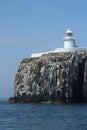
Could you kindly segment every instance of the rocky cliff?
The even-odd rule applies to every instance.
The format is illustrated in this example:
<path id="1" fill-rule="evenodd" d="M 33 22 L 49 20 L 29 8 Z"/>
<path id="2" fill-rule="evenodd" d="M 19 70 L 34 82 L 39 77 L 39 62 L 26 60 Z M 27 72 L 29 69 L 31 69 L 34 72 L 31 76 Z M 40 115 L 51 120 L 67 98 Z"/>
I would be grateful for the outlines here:
<path id="1" fill-rule="evenodd" d="M 21 62 L 15 77 L 14 98 L 15 96 L 16 101 L 21 102 L 36 102 L 40 101 L 61 102 L 87 102 L 87 52 L 85 51 L 78 51 L 76 52 L 71 52 L 57 53 L 53 53 L 45 54 L 40 57 L 36 58 L 29 58 L 25 59 Z"/>

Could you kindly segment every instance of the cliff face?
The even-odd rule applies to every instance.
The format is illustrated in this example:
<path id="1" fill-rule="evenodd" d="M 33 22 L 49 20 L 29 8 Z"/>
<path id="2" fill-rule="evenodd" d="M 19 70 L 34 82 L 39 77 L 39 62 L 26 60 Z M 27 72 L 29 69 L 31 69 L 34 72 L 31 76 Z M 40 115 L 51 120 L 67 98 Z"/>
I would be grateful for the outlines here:
<path id="1" fill-rule="evenodd" d="M 83 51 L 78 51 L 78 52 L 71 53 L 73 52 L 57 53 L 53 53 L 42 55 L 41 57 L 35 58 L 25 59 L 21 62 L 16 75 L 15 79 L 14 96 L 20 101 L 28 102 L 33 101 L 46 101 L 61 102 L 59 101 L 68 102 L 86 102 L 87 100 L 87 52 Z"/>

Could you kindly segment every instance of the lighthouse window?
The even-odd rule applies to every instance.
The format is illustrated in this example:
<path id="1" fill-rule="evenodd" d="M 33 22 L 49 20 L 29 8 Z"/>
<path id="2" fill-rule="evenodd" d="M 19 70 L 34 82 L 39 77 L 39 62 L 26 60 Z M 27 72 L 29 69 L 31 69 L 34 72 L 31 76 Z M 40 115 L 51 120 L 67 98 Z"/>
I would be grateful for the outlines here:
<path id="1" fill-rule="evenodd" d="M 69 33 L 66 35 L 71 36 L 72 36 L 72 33 Z"/>

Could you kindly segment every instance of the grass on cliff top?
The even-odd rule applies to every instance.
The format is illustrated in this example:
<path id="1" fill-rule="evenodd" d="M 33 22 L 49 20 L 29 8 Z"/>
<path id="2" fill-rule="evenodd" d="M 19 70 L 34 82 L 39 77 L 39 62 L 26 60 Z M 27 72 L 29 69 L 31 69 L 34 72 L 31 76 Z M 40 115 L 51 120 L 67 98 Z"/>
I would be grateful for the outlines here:
<path id="1" fill-rule="evenodd" d="M 53 53 L 43 54 L 41 57 L 43 57 L 47 56 L 48 58 L 55 57 L 60 59 L 60 61 L 65 59 L 66 61 L 68 57 L 69 58 L 70 58 L 72 54 L 71 52 L 61 52 L 59 53 Z M 40 57 L 35 57 L 31 58 L 27 58 L 23 59 L 21 63 L 28 63 L 35 60 L 38 60 Z"/>
<path id="2" fill-rule="evenodd" d="M 21 63 L 29 63 L 29 62 L 39 59 L 36 57 L 32 58 L 27 58 L 23 59 Z"/>

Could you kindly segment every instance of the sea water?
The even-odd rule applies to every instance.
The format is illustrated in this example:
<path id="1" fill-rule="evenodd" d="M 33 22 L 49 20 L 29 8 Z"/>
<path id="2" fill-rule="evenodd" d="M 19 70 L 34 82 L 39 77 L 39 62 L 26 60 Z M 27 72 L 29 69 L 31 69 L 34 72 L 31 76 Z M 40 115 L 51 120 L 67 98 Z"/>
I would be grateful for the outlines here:
<path id="1" fill-rule="evenodd" d="M 72 104 L 64 105 L 44 103 L 40 103 L 22 104 L 13 104 L 9 103 L 6 101 L 0 101 L 0 130 L 87 130 L 87 104 Z"/>

